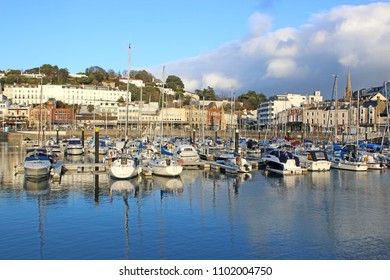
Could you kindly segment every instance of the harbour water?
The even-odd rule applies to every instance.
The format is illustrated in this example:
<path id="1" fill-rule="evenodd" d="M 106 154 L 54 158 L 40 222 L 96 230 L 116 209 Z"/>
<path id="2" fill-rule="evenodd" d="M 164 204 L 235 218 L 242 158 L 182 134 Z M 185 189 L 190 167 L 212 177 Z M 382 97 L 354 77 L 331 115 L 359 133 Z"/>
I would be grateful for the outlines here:
<path id="1" fill-rule="evenodd" d="M 158 177 L 120 182 L 111 181 L 105 173 L 65 174 L 60 183 L 25 181 L 23 175 L 14 175 L 14 168 L 23 158 L 22 151 L 17 147 L 9 147 L 6 142 L 0 145 L 0 260 L 123 260 L 127 259 L 146 260 L 255 260 L 317 260 L 361 259 L 365 260 L 390 259 L 390 170 L 361 173 L 333 170 L 329 172 L 280 177 L 267 175 L 261 170 L 255 170 L 249 175 L 228 175 L 208 170 L 184 170 L 180 178 L 169 179 Z"/>

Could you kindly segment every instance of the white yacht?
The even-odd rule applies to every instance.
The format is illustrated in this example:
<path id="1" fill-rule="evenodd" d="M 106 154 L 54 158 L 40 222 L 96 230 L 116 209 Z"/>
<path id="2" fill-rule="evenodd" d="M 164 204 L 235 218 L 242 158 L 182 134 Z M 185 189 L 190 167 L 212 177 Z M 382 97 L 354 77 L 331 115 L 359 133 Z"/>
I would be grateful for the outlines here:
<path id="1" fill-rule="evenodd" d="M 30 179 L 40 179 L 49 178 L 52 165 L 52 158 L 48 155 L 46 150 L 41 148 L 37 148 L 35 149 L 31 149 L 27 150 L 27 154 L 25 158 L 23 166 L 24 166 L 24 172 L 25 178 Z"/>
<path id="2" fill-rule="evenodd" d="M 141 167 L 139 163 L 138 159 L 133 159 L 130 154 L 124 153 L 118 153 L 113 159 L 112 157 L 112 162 L 109 168 L 109 173 L 112 178 L 119 179 L 128 179 L 133 178 L 137 176 L 141 173 Z"/>
<path id="3" fill-rule="evenodd" d="M 181 144 L 174 149 L 173 154 L 173 158 L 185 164 L 186 163 L 200 162 L 200 157 L 198 153 L 195 148 L 191 145 L 187 144 Z"/>
<path id="4" fill-rule="evenodd" d="M 298 155 L 297 155 L 300 161 L 301 166 L 309 171 L 317 171 L 315 172 L 329 171 L 331 167 L 331 163 L 326 152 L 327 151 L 319 150 L 308 150 Z"/>
<path id="5" fill-rule="evenodd" d="M 169 158 L 164 157 L 162 158 L 158 158 L 150 160 L 147 165 L 151 168 L 153 175 L 157 175 L 171 177 L 179 176 L 182 172 L 183 170 L 183 166 L 179 164 L 177 160 Z"/>
<path id="6" fill-rule="evenodd" d="M 79 138 L 70 138 L 69 140 L 68 138 L 67 144 L 65 150 L 65 154 L 68 155 L 82 155 L 84 151 L 82 140 Z"/>

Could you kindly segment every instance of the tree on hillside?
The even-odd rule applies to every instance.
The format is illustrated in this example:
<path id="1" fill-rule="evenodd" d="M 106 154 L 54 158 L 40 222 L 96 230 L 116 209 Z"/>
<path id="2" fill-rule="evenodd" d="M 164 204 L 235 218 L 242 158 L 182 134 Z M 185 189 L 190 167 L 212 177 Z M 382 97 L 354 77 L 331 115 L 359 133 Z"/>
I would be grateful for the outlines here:
<path id="1" fill-rule="evenodd" d="M 117 79 L 118 78 L 117 74 L 113 69 L 109 69 L 107 73 L 108 75 L 108 79 L 113 80 L 113 79 Z"/>
<path id="2" fill-rule="evenodd" d="M 59 84 L 66 84 L 67 82 L 68 77 L 69 79 L 69 73 L 68 69 L 64 68 L 60 68 L 62 69 L 59 69 L 57 74 L 56 81 Z"/>
<path id="3" fill-rule="evenodd" d="M 92 84 L 96 84 L 100 83 L 108 78 L 108 73 L 102 68 L 98 66 L 94 66 L 87 68 L 85 72 L 86 75 L 93 80 Z"/>
<path id="4" fill-rule="evenodd" d="M 143 89 L 143 101 L 148 102 L 159 102 L 160 96 L 160 91 L 158 88 L 154 87 L 146 87 L 144 88 Z"/>
<path id="5" fill-rule="evenodd" d="M 200 99 L 203 99 L 203 96 L 205 100 L 211 100 L 215 101 L 218 100 L 216 95 L 214 89 L 209 86 L 207 89 L 203 89 L 203 91 L 197 89 L 196 91 L 195 89 L 195 94 L 199 95 Z"/>
<path id="6" fill-rule="evenodd" d="M 172 75 L 169 75 L 166 80 L 166 87 L 171 89 L 176 92 L 183 92 L 184 90 L 184 84 L 180 78 L 176 76 Z"/>
<path id="7" fill-rule="evenodd" d="M 142 71 L 137 71 L 134 76 L 135 79 L 141 79 L 145 84 L 148 83 L 149 83 L 153 82 L 154 78 L 154 76 L 145 70 L 140 70 Z"/>
<path id="8" fill-rule="evenodd" d="M 257 94 L 255 91 L 250 90 L 245 94 L 243 94 L 238 97 L 238 101 L 242 102 L 243 104 L 243 108 L 247 109 L 248 110 L 253 110 L 258 108 L 260 104 L 261 103 L 267 100 L 266 96 L 262 93 Z"/>

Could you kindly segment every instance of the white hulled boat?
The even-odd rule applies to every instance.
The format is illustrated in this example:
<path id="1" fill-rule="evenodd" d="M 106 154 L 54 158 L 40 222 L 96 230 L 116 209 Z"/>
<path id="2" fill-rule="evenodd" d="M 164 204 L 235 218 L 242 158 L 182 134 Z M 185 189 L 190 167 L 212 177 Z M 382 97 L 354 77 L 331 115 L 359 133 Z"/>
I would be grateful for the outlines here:
<path id="1" fill-rule="evenodd" d="M 239 173 L 248 173 L 252 171 L 252 167 L 251 164 L 248 163 L 246 159 L 238 155 L 239 156 L 233 157 L 234 158 L 229 157 L 223 160 L 219 159 L 220 160 L 216 160 L 216 162 L 222 165 L 224 165 L 230 169 L 236 170 Z"/>
<path id="2" fill-rule="evenodd" d="M 139 175 L 141 171 L 141 167 L 138 160 L 133 158 L 129 154 L 125 153 L 118 153 L 113 159 L 112 157 L 112 162 L 109 168 L 109 173 L 112 178 L 121 179 L 126 179 L 133 178 Z"/>
<path id="3" fill-rule="evenodd" d="M 200 161 L 200 157 L 198 153 L 195 148 L 191 145 L 187 144 L 181 144 L 174 149 L 173 154 L 173 159 L 175 159 L 179 161 L 181 160 L 182 163 L 189 163 L 198 162 Z"/>
<path id="4" fill-rule="evenodd" d="M 301 154 L 297 155 L 300 161 L 302 167 L 310 171 L 329 171 L 331 167 L 331 163 L 326 152 L 327 151 L 319 150 L 307 150 Z"/>
<path id="5" fill-rule="evenodd" d="M 171 177 L 179 176 L 182 172 L 183 170 L 183 166 L 179 164 L 177 160 L 165 157 L 163 158 L 158 158 L 148 161 L 148 165 L 151 169 L 154 176 L 155 175 Z"/>
<path id="6" fill-rule="evenodd" d="M 83 144 L 80 138 L 69 138 L 65 150 L 65 154 L 68 155 L 82 155 L 84 151 Z"/>
<path id="7" fill-rule="evenodd" d="M 38 148 L 36 149 L 31 149 L 27 150 L 27 154 L 25 158 L 23 166 L 24 166 L 24 172 L 25 178 L 32 179 L 42 179 L 50 177 L 50 173 L 52 166 L 52 160 L 49 154 L 48 156 L 46 149 Z"/>
<path id="8" fill-rule="evenodd" d="M 344 152 L 346 151 L 340 151 L 342 152 L 338 155 L 339 154 L 334 154 L 331 158 L 331 168 L 344 170 L 355 171 L 367 171 L 368 169 L 368 164 L 359 158 L 356 151 Z"/>
<path id="9" fill-rule="evenodd" d="M 287 151 L 283 151 L 278 149 L 272 151 L 268 154 L 263 157 L 266 163 L 266 170 L 275 173 L 283 175 L 291 175 L 302 174 L 304 170 L 300 165 L 300 162 L 297 156 L 294 156 L 291 152 Z"/>

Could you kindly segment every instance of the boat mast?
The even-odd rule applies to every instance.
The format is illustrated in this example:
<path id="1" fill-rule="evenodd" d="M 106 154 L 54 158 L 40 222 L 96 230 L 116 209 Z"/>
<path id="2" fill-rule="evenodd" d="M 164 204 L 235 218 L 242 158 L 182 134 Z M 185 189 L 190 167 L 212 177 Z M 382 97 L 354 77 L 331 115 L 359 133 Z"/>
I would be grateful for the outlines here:
<path id="1" fill-rule="evenodd" d="M 43 94 L 43 78 L 41 75 L 41 80 L 40 97 L 40 119 L 39 123 L 38 140 L 38 145 L 41 146 L 43 145 L 43 139 L 41 138 L 41 134 L 43 130 L 42 124 L 43 120 L 43 112 L 42 108 Z"/>
<path id="2" fill-rule="evenodd" d="M 141 114 L 142 114 L 141 109 L 143 107 L 142 100 L 142 96 L 143 92 L 142 88 L 143 88 L 141 84 L 140 93 L 140 99 L 139 106 L 138 119 L 138 123 L 137 128 L 139 132 L 139 138 L 143 137 L 142 136 L 142 131 Z"/>
<path id="3" fill-rule="evenodd" d="M 163 66 L 162 81 L 162 85 L 161 98 L 162 102 L 161 107 L 161 144 L 163 144 L 164 126 L 163 128 L 164 112 L 164 100 L 165 82 L 165 65 Z"/>
<path id="4" fill-rule="evenodd" d="M 202 113 L 202 145 L 204 145 L 205 133 L 205 129 L 204 125 L 205 127 L 204 118 L 204 101 L 205 97 L 203 94 L 203 102 L 202 106 L 203 104 Z"/>
<path id="5" fill-rule="evenodd" d="M 356 148 L 358 148 L 359 134 L 359 130 L 360 114 L 360 109 L 359 104 L 360 106 L 359 102 L 360 100 L 359 91 L 357 91 L 357 114 L 356 131 Z"/>
<path id="6" fill-rule="evenodd" d="M 389 105 L 388 101 L 387 86 L 387 82 L 384 82 L 384 88 L 386 100 L 386 109 L 387 119 L 385 127 L 383 131 L 381 143 L 381 151 L 382 153 L 384 143 L 385 133 L 386 135 L 386 130 L 389 131 Z M 390 141 L 390 137 L 388 135 L 388 141 Z M 378 118 L 378 122 L 379 124 L 379 120 Z M 377 107 L 378 109 L 378 106 Z"/>
<path id="7" fill-rule="evenodd" d="M 334 122 L 335 128 L 334 139 L 334 143 L 337 143 L 338 125 L 338 98 L 337 85 L 337 81 L 338 77 L 339 76 L 335 75 L 334 88 L 335 86 L 335 124 Z"/>
<path id="8" fill-rule="evenodd" d="M 128 118 L 129 112 L 128 114 L 129 100 L 129 93 L 130 75 L 130 60 L 131 44 L 129 44 L 128 49 L 128 63 L 127 80 L 127 86 L 126 103 L 126 111 L 125 128 L 125 140 L 128 140 L 128 126 L 129 126 L 128 122 Z M 131 96 L 130 98 L 130 103 L 131 101 Z"/>

